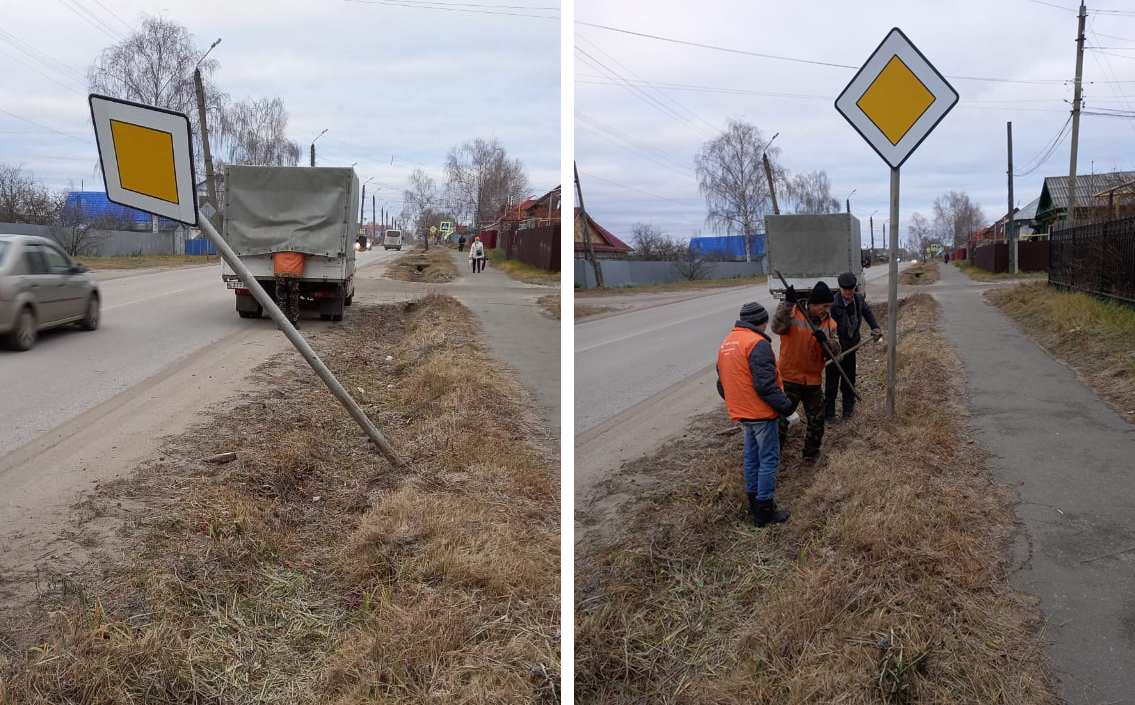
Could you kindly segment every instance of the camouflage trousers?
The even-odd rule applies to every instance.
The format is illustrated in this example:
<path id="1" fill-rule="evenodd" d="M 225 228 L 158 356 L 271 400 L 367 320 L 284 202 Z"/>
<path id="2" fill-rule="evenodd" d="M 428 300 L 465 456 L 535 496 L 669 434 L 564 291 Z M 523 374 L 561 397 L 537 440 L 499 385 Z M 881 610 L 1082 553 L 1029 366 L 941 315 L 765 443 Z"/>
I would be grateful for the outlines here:
<path id="1" fill-rule="evenodd" d="M 783 385 L 786 396 L 798 407 L 802 404 L 804 415 L 807 421 L 803 449 L 803 458 L 813 458 L 819 455 L 825 426 L 824 419 L 824 391 L 822 385 L 807 385 L 785 381 Z M 778 418 L 779 439 L 783 454 L 789 426 L 787 418 L 791 412 Z"/>
<path id="2" fill-rule="evenodd" d="M 277 304 L 288 320 L 294 325 L 298 323 L 300 312 L 299 280 L 295 277 L 277 276 L 275 291 Z"/>

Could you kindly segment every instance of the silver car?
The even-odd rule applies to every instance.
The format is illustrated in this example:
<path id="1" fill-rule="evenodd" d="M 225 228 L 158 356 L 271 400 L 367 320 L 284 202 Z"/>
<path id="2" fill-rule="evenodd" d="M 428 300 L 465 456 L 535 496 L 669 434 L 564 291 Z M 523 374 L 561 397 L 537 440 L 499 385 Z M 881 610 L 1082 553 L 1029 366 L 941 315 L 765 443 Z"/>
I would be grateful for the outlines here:
<path id="1" fill-rule="evenodd" d="M 100 296 L 97 283 L 89 274 L 85 265 L 75 263 L 50 239 L 34 236 L 0 234 L 0 338 L 14 350 L 28 350 L 35 344 L 39 331 L 74 323 L 85 330 L 96 330 L 100 319 Z"/>

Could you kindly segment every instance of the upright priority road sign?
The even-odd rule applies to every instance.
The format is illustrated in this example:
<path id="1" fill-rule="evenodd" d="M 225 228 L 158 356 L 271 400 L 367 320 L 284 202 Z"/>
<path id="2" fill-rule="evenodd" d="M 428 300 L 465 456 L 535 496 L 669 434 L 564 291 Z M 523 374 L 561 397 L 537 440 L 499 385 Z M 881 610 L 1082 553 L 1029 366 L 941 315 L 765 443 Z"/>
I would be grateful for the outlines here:
<path id="1" fill-rule="evenodd" d="M 894 416 L 895 360 L 897 313 L 899 192 L 899 168 L 960 99 L 957 93 L 897 26 L 891 30 L 835 101 L 836 108 L 891 168 L 889 295 L 886 410 L 888 418 Z"/>
<path id="2" fill-rule="evenodd" d="M 200 228 L 264 309 L 388 460 L 395 465 L 401 464 L 391 446 L 282 312 L 245 265 L 207 219 L 198 219 L 189 120 L 184 114 L 152 106 L 91 94 L 89 100 L 108 200 L 126 206 Z"/>

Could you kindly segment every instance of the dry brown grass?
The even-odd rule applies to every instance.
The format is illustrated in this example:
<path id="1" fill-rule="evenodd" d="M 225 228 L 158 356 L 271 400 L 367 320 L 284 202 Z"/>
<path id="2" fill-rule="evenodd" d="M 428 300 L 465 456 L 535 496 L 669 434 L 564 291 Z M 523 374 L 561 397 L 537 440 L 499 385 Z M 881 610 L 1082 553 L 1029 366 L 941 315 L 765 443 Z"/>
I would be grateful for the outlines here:
<path id="1" fill-rule="evenodd" d="M 653 293 L 669 291 L 681 291 L 693 289 L 712 289 L 762 285 L 767 283 L 767 277 L 763 275 L 758 276 L 736 277 L 713 280 L 698 280 L 628 287 L 606 287 L 590 289 L 575 288 L 575 298 L 599 297 L 613 295 L 630 295 L 642 293 Z"/>
<path id="2" fill-rule="evenodd" d="M 523 391 L 481 349 L 468 310 L 449 297 L 429 296 L 414 304 L 361 307 L 344 327 L 314 341 L 319 352 L 408 462 L 397 472 L 366 446 L 358 428 L 295 355 L 284 355 L 259 371 L 265 387 L 206 426 L 171 440 L 163 457 L 98 498 L 108 513 L 121 501 L 146 507 L 123 517 L 131 559 L 73 583 L 52 605 L 49 636 L 23 651 L 0 653 L 0 691 L 13 703 L 151 704 L 166 703 L 336 703 L 558 703 L 559 513 L 555 453 L 529 443 L 533 430 Z M 238 460 L 222 467 L 203 464 L 199 459 L 228 449 L 239 452 Z"/>
<path id="3" fill-rule="evenodd" d="M 85 264 L 93 270 L 150 268 L 155 267 L 196 266 L 220 263 L 220 256 L 166 255 L 137 255 L 135 256 L 107 257 L 95 257 L 79 256 L 74 258 L 76 262 Z"/>
<path id="4" fill-rule="evenodd" d="M 740 437 L 713 434 L 729 423 L 720 410 L 695 421 L 689 435 L 623 473 L 657 473 L 664 490 L 642 498 L 624 512 L 628 527 L 600 545 L 585 547 L 577 561 L 576 702 L 605 704 L 670 703 L 1055 703 L 1037 630 L 1039 613 L 1031 600 L 1009 588 L 1005 543 L 1013 530 L 1011 491 L 990 481 L 979 452 L 962 441 L 965 433 L 960 364 L 938 331 L 938 305 L 923 293 L 906 300 L 899 323 L 897 417 L 888 422 L 882 410 L 884 355 L 861 355 L 859 388 L 866 396 L 854 421 L 830 428 L 824 440 L 826 458 L 812 469 L 800 465 L 801 430 L 791 433 L 777 489 L 777 502 L 793 511 L 788 524 L 757 531 L 745 516 Z"/>
<path id="5" fill-rule="evenodd" d="M 576 305 L 574 308 L 574 317 L 577 319 L 608 312 L 616 309 L 612 307 L 580 305 Z"/>
<path id="6" fill-rule="evenodd" d="M 1021 272 L 1014 274 L 1007 272 L 995 274 L 987 271 L 976 266 L 967 260 L 958 260 L 955 263 L 959 270 L 968 275 L 971 279 L 979 281 L 1000 281 L 1012 279 L 1047 279 L 1048 273 L 1043 271 L 1035 272 Z"/>
<path id="7" fill-rule="evenodd" d="M 434 283 L 443 283 L 452 281 L 458 277 L 458 270 L 451 257 L 447 248 L 434 247 L 429 250 L 416 249 L 394 260 L 387 268 L 387 274 L 390 278 L 407 281 Z"/>
<path id="8" fill-rule="evenodd" d="M 551 316 L 557 320 L 561 319 L 561 294 L 553 294 L 539 297 L 536 302 L 542 308 Z"/>
<path id="9" fill-rule="evenodd" d="M 899 277 L 899 283 L 908 285 L 931 284 L 940 280 L 939 262 L 936 260 L 928 260 L 930 261 L 916 263 L 904 270 Z"/>
<path id="10" fill-rule="evenodd" d="M 1104 300 L 1079 292 L 1060 291 L 1043 282 L 1034 282 L 986 293 L 991 302 L 1017 321 L 1025 332 L 1055 357 L 1074 369 L 1090 388 L 1114 406 L 1130 421 L 1135 422 L 1135 355 L 1131 344 L 1135 337 L 1135 308 Z"/>
<path id="11" fill-rule="evenodd" d="M 561 273 L 543 269 L 515 260 L 507 259 L 504 251 L 498 248 L 486 249 L 487 257 L 492 266 L 500 270 L 512 278 L 523 282 L 544 285 L 558 285 L 561 280 Z"/>

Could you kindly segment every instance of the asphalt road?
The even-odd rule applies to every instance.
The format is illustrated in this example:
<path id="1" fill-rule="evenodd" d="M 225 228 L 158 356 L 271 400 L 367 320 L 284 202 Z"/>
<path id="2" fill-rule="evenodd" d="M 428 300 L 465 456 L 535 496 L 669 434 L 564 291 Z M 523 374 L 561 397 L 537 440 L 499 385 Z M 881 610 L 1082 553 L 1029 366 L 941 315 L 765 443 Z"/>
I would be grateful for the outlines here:
<path id="1" fill-rule="evenodd" d="M 99 275 L 102 300 L 102 320 L 98 331 L 86 332 L 70 328 L 45 332 L 31 352 L 0 351 L 0 376 L 3 392 L 0 396 L 0 456 L 75 418 L 124 391 L 168 369 L 199 350 L 247 329 L 252 322 L 238 318 L 233 308 L 233 294 L 221 283 L 219 265 L 170 269 L 134 275 L 116 270 Z M 382 250 L 358 254 L 358 267 L 366 268 L 393 255 Z"/>

